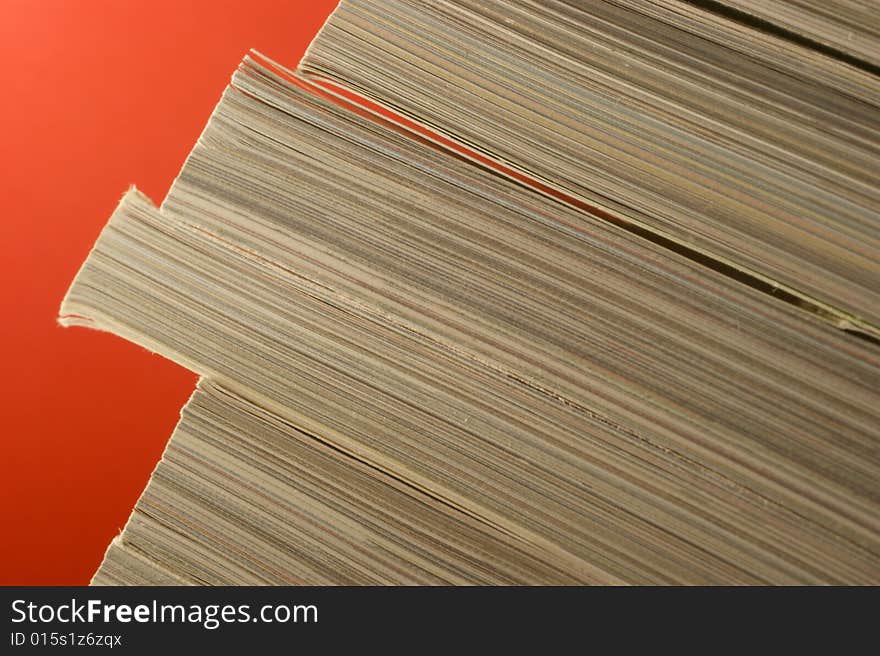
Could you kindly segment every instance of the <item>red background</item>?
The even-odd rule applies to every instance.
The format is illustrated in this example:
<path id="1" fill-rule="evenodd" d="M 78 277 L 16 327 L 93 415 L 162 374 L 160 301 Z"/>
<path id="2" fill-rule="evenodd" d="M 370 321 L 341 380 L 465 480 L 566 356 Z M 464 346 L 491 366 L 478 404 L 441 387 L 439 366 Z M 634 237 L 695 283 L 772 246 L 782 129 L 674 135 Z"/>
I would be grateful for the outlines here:
<path id="1" fill-rule="evenodd" d="M 111 538 L 119 532 L 146 482 L 195 383 L 195 375 L 116 337 L 81 328 L 61 329 L 55 321 L 62 296 L 124 190 L 132 183 L 160 203 L 243 54 L 252 47 L 283 64 L 294 66 L 336 1 L 301 2 L 138 0 L 3 0 L 0 4 L 0 124 L 3 132 L 0 186 L 0 257 L 0 300 L 4 314 L 0 326 L 0 407 L 3 411 L 0 459 L 0 584 L 87 584 Z"/>

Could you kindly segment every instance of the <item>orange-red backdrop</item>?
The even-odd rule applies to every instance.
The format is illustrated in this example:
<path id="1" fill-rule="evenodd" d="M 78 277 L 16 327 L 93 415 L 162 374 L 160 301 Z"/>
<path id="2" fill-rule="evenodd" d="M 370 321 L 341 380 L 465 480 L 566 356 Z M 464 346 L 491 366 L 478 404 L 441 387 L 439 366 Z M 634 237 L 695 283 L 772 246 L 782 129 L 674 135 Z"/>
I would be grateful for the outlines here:
<path id="1" fill-rule="evenodd" d="M 63 329 L 54 322 L 62 296 L 123 191 L 132 183 L 160 203 L 242 55 L 252 46 L 283 64 L 294 65 L 336 2 L 326 1 L 32 0 L 0 1 L 0 125 L 3 133 L 0 199 L 2 234 L 0 407 L 3 411 L 0 459 L 0 584 L 86 584 L 95 570 L 110 539 L 120 530 L 158 458 L 196 379 L 191 373 L 116 337 L 80 328 Z"/>

